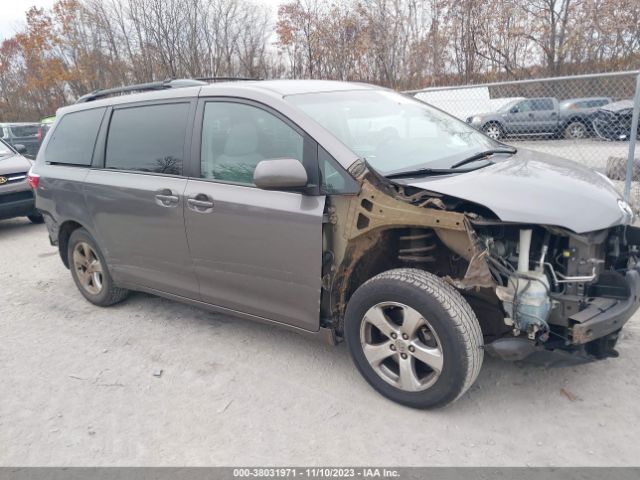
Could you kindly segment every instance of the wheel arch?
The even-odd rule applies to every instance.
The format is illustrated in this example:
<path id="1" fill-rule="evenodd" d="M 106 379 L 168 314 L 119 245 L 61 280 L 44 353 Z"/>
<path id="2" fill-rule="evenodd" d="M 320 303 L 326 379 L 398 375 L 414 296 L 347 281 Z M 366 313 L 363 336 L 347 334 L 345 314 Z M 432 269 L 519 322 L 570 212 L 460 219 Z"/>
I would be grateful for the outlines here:
<path id="1" fill-rule="evenodd" d="M 444 280 L 464 278 L 470 263 L 442 241 L 435 229 L 425 227 L 403 226 L 395 226 L 369 232 L 353 240 L 348 246 L 342 263 L 338 268 L 331 291 L 331 301 L 332 317 L 338 320 L 336 328 L 338 335 L 342 335 L 342 321 L 349 300 L 359 287 L 375 276 L 389 270 L 401 268 L 416 268 L 432 274 Z M 489 288 L 475 288 L 465 290 L 457 289 L 467 301 L 476 314 L 484 335 L 488 338 L 499 338 L 504 332 L 505 328 L 503 311 L 493 289 Z M 412 256 L 412 252 L 405 251 L 412 248 L 424 249 L 432 246 L 432 250 L 422 250 L 422 258 L 405 258 Z M 415 237 L 411 241 L 406 237 Z"/>
<path id="2" fill-rule="evenodd" d="M 572 123 L 573 123 L 577 122 L 582 124 L 586 127 L 588 126 L 588 122 L 586 118 L 579 116 L 574 116 L 576 115 L 564 119 L 561 123 L 561 128 L 563 129 L 565 128 Z"/>
<path id="3" fill-rule="evenodd" d="M 500 120 L 496 119 L 489 119 L 482 124 L 481 128 L 483 129 L 490 125 L 495 125 L 501 128 L 502 129 L 504 129 L 504 126 Z"/>
<path id="4" fill-rule="evenodd" d="M 341 322 L 349 300 L 356 290 L 367 281 L 380 273 L 397 268 L 416 268 L 433 274 L 441 278 L 462 278 L 467 270 L 469 263 L 443 242 L 433 228 L 406 226 L 393 226 L 395 227 L 374 230 L 353 240 L 347 247 L 343 261 L 337 270 L 331 290 L 331 316 L 338 321 L 338 333 L 341 334 Z M 486 313 L 478 315 L 479 319 L 496 315 L 501 318 L 502 313 L 494 299 L 495 295 L 491 289 L 476 289 L 472 293 L 461 291 L 464 297 L 470 296 L 474 297 L 469 303 Z M 494 322 L 488 320 L 480 322 L 487 326 L 482 329 L 492 336 L 495 332 Z M 501 328 L 503 321 L 497 323 L 496 327 Z"/>
<path id="5" fill-rule="evenodd" d="M 73 232 L 81 228 L 87 229 L 86 227 L 80 223 L 74 220 L 65 220 L 60 226 L 58 230 L 58 238 L 57 240 L 59 252 L 61 259 L 66 268 L 70 268 L 68 256 L 68 248 L 69 240 Z"/>

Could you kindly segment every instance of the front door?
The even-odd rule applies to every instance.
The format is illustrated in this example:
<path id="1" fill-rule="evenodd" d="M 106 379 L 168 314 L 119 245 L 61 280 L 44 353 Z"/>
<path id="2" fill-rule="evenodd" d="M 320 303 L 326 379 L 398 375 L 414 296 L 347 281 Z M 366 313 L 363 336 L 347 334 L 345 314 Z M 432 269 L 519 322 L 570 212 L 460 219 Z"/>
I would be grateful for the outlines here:
<path id="1" fill-rule="evenodd" d="M 177 103 L 134 106 L 114 109 L 110 121 L 104 156 L 104 168 L 90 170 L 84 184 L 86 201 L 101 245 L 107 255 L 116 281 L 133 284 L 194 299 L 199 299 L 198 283 L 192 268 L 184 224 L 184 196 L 187 180 L 182 174 L 184 160 L 189 148 L 186 140 L 189 122 L 193 111 L 191 103 Z"/>
<path id="2" fill-rule="evenodd" d="M 317 165 L 308 137 L 284 119 L 254 104 L 230 101 L 202 101 L 197 119 L 202 122 L 200 136 L 193 141 L 199 145 L 199 178 L 188 179 L 185 195 L 186 202 L 185 219 L 188 240 L 194 268 L 200 284 L 201 299 L 205 302 L 232 310 L 313 331 L 318 331 L 321 281 L 322 223 L 325 197 L 294 192 L 261 190 L 253 185 L 253 171 L 260 160 L 279 158 L 294 158 L 300 160 L 311 174 Z"/>
<path id="3" fill-rule="evenodd" d="M 537 132 L 537 128 L 535 116 L 532 110 L 532 105 L 530 100 L 523 100 L 513 106 L 508 113 L 504 115 L 505 123 L 505 130 L 511 134 L 529 134 Z"/>

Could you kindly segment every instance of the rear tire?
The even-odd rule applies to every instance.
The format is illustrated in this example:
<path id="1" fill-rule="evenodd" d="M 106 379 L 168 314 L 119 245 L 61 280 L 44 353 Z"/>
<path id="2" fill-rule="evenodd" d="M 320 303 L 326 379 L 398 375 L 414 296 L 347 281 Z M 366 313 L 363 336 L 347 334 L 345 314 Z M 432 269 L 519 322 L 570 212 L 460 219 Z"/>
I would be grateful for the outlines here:
<path id="1" fill-rule="evenodd" d="M 480 370 L 483 358 L 483 336 L 474 312 L 457 290 L 434 275 L 422 270 L 408 268 L 391 270 L 377 275 L 358 288 L 349 301 L 346 309 L 344 330 L 346 342 L 355 365 L 368 383 L 382 395 L 398 403 L 415 408 L 429 408 L 443 406 L 457 400 L 473 384 Z"/>
<path id="2" fill-rule="evenodd" d="M 122 301 L 128 296 L 129 291 L 116 286 L 108 270 L 107 264 L 96 242 L 85 229 L 80 228 L 72 232 L 68 244 L 67 257 L 74 282 L 84 297 L 90 302 L 99 306 L 110 306 Z"/>
<path id="3" fill-rule="evenodd" d="M 564 139 L 572 139 L 574 140 L 586 138 L 588 135 L 588 131 L 586 126 L 582 122 L 578 121 L 573 121 L 567 125 L 564 129 Z"/>

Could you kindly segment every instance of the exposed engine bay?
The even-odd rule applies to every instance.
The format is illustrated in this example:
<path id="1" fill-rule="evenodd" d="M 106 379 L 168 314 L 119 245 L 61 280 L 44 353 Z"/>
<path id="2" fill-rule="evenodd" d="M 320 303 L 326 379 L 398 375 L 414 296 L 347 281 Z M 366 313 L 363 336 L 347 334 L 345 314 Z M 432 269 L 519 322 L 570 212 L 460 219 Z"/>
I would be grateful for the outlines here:
<path id="1" fill-rule="evenodd" d="M 626 302 L 634 295 L 629 284 L 628 273 L 635 276 L 638 252 L 637 245 L 630 245 L 628 231 L 634 227 L 621 227 L 580 235 L 555 227 L 499 225 L 477 226 L 477 233 L 484 246 L 489 267 L 497 283 L 495 292 L 502 304 L 505 314 L 504 323 L 510 327 L 514 337 L 526 336 L 532 345 L 541 345 L 550 348 L 565 348 L 571 346 L 586 345 L 586 352 L 599 358 L 616 354 L 612 349 L 622 322 L 618 326 L 615 319 L 606 325 L 594 320 Z"/>
<path id="2" fill-rule="evenodd" d="M 439 276 L 458 288 L 475 312 L 485 337 L 485 350 L 507 360 L 519 360 L 541 350 L 554 350 L 579 355 L 591 359 L 617 355 L 614 347 L 621 327 L 640 305 L 640 275 L 636 267 L 640 250 L 640 229 L 627 225 L 621 225 L 580 235 L 559 226 L 504 222 L 483 206 L 415 188 L 394 184 L 359 163 L 352 173 L 361 183 L 362 188 L 358 196 L 334 198 L 328 204 L 323 275 L 323 326 L 332 328 L 340 335 L 339 320 L 350 295 L 363 281 L 384 270 L 406 266 L 424 269 Z"/>

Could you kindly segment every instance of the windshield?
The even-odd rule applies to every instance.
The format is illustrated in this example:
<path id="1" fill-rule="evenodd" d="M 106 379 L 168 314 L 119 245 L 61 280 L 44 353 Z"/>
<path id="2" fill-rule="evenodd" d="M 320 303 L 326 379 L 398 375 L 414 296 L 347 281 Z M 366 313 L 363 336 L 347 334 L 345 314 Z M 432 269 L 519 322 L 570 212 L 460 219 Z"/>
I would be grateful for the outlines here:
<path id="1" fill-rule="evenodd" d="M 0 158 L 13 155 L 14 153 L 1 139 L 0 142 Z"/>
<path id="2" fill-rule="evenodd" d="M 510 111 L 511 108 L 521 101 L 520 99 L 516 99 L 508 102 L 500 107 L 497 111 L 500 112 L 506 112 Z"/>
<path id="3" fill-rule="evenodd" d="M 383 174 L 416 168 L 447 168 L 460 160 L 485 150 L 495 148 L 500 145 L 458 119 L 412 98 L 385 90 L 353 90 L 347 91 L 292 95 L 285 98 L 331 132 L 354 152 Z"/>

